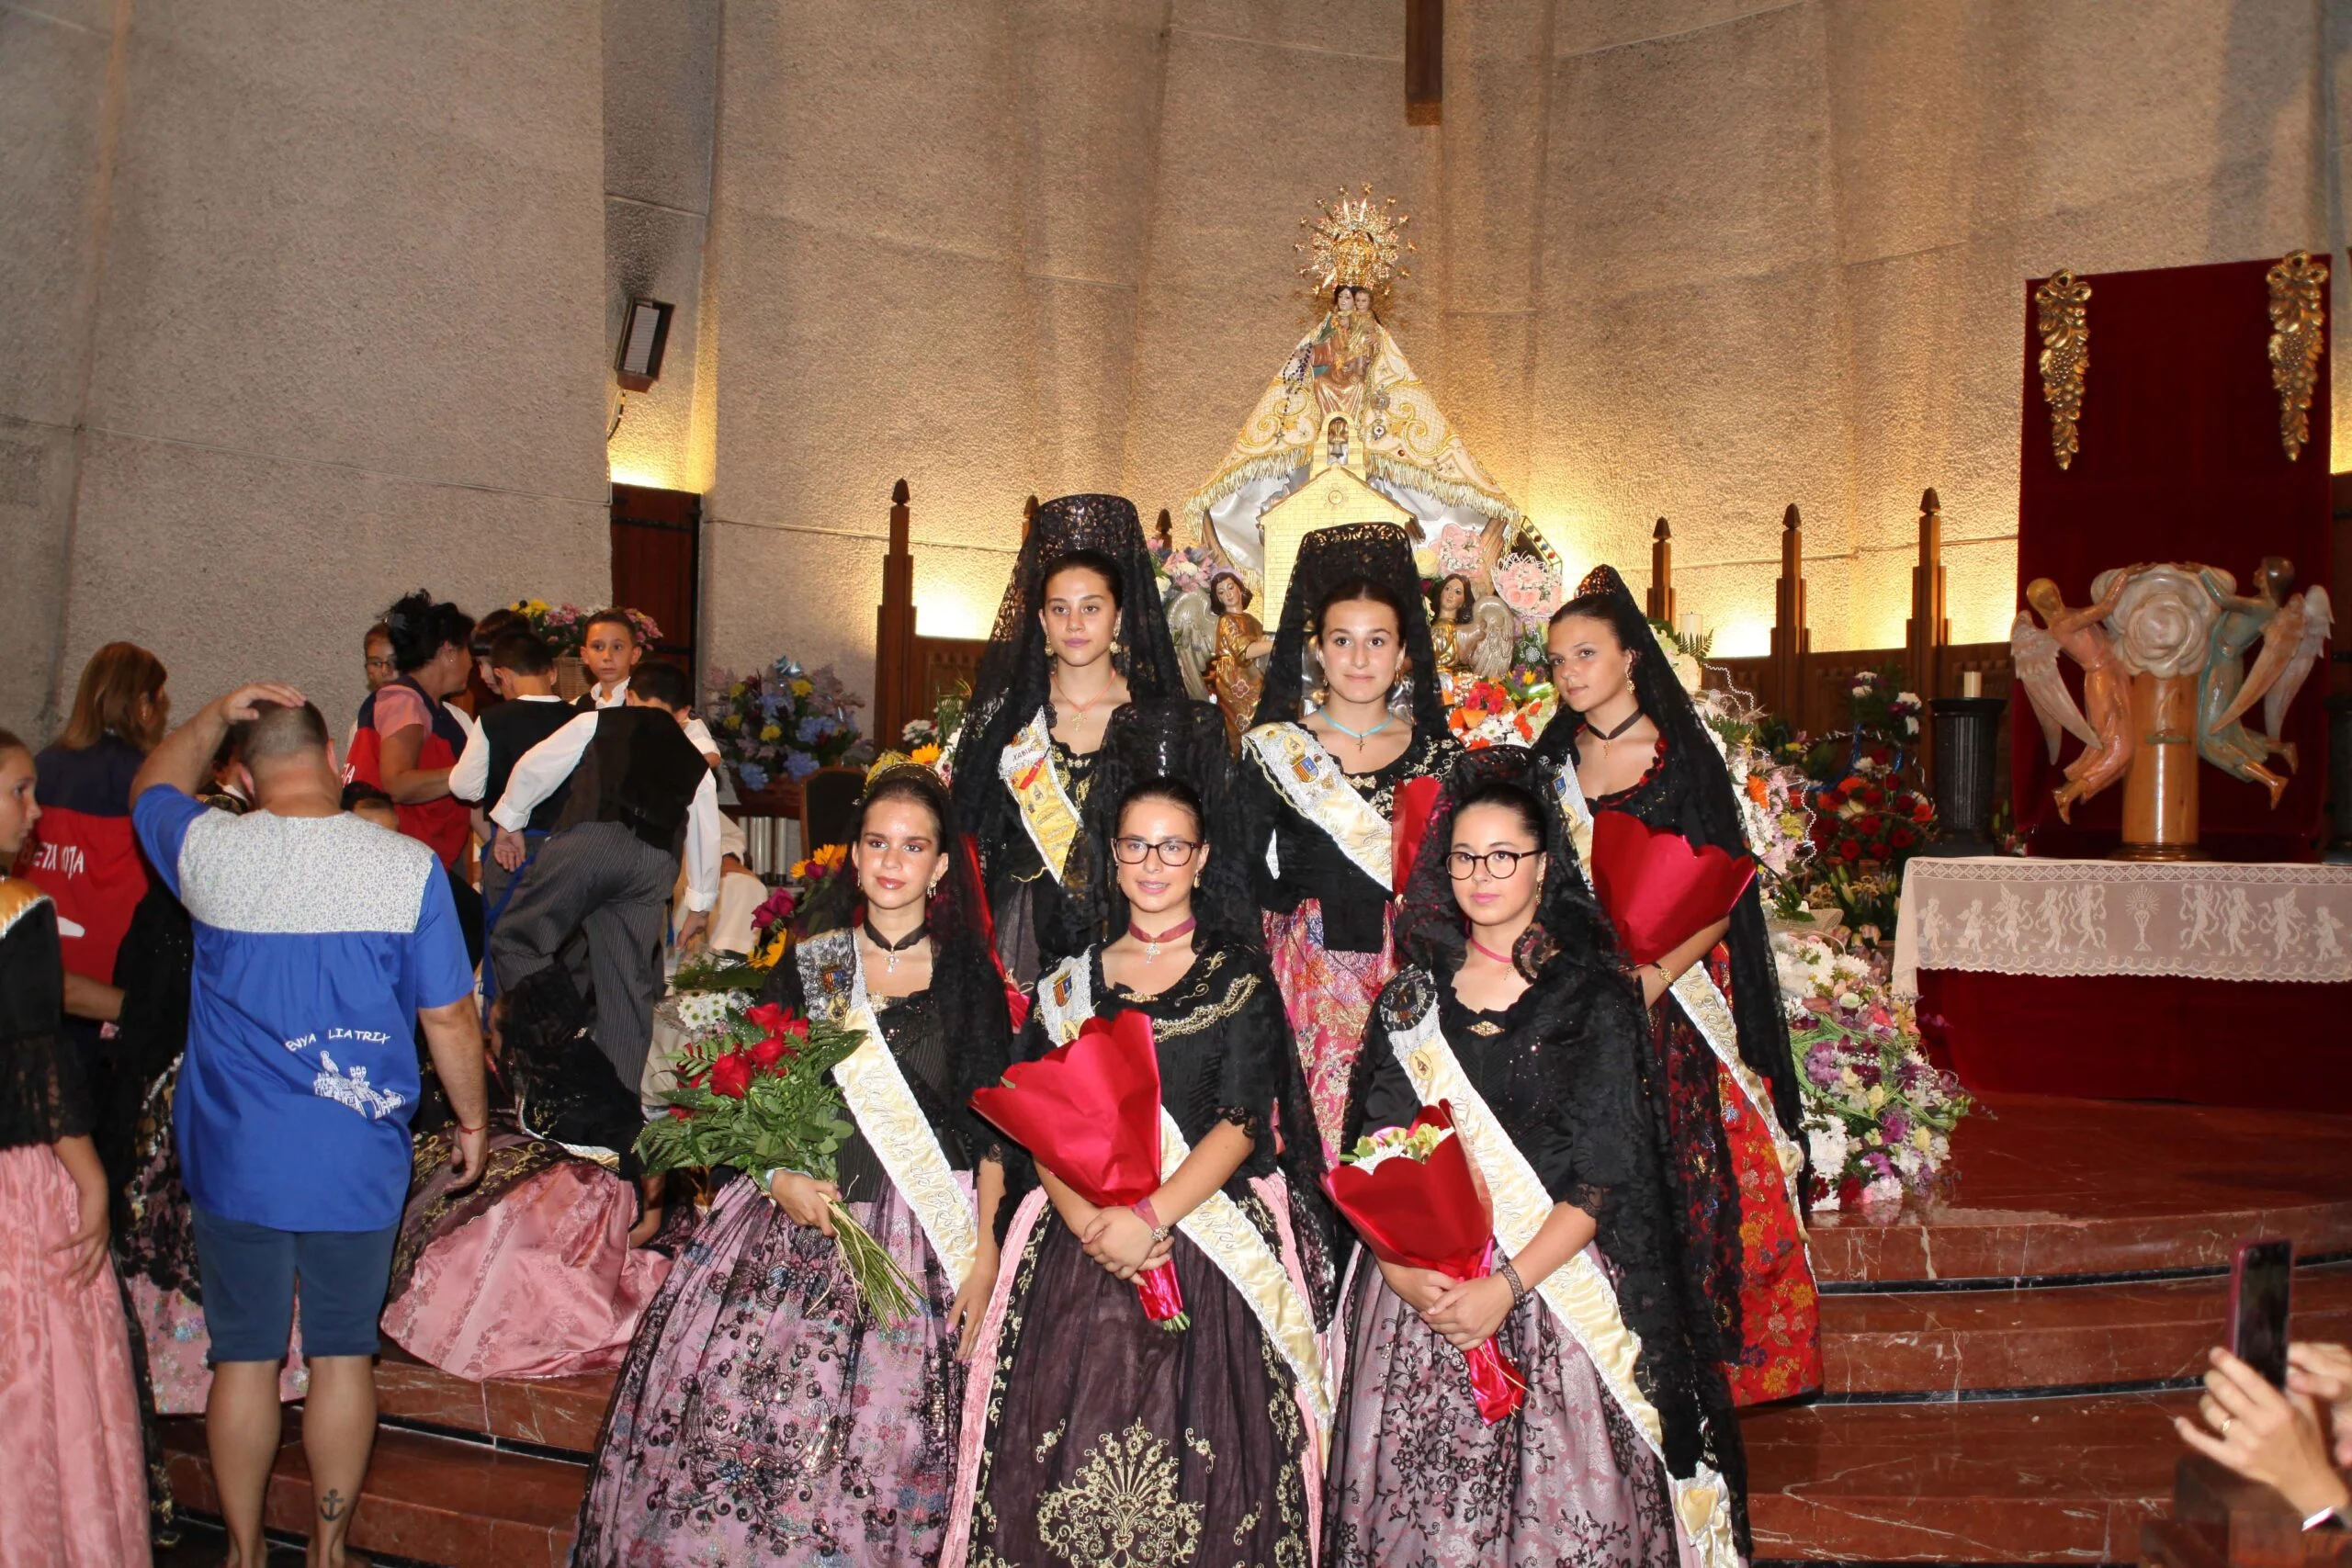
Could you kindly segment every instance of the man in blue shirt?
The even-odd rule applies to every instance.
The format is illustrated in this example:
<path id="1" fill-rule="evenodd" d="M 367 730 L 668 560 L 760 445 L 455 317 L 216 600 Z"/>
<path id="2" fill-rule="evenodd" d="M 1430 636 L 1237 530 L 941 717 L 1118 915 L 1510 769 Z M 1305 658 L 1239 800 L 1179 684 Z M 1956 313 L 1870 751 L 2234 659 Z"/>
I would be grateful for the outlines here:
<path id="1" fill-rule="evenodd" d="M 420 1089 L 413 1033 L 420 1023 L 458 1123 L 458 1174 L 461 1186 L 479 1177 L 488 1149 L 484 1066 L 469 965 L 447 875 L 430 848 L 341 811 L 341 775 L 323 718 L 292 688 L 260 683 L 215 701 L 152 751 L 131 784 L 133 827 L 155 873 L 187 907 L 195 926 L 195 967 L 187 1048 L 174 1106 L 175 1145 L 188 1192 L 215 1375 L 207 1410 L 208 1443 L 235 1568 L 263 1568 L 263 1501 L 279 1441 L 278 1368 L 288 1348 L 297 1278 L 311 1382 L 302 1434 L 313 1490 L 312 1563 L 337 1563 L 373 1445 L 377 1329 L 410 1177 L 409 1124 Z M 254 810 L 241 818 L 209 810 L 193 798 L 232 724 Z"/>

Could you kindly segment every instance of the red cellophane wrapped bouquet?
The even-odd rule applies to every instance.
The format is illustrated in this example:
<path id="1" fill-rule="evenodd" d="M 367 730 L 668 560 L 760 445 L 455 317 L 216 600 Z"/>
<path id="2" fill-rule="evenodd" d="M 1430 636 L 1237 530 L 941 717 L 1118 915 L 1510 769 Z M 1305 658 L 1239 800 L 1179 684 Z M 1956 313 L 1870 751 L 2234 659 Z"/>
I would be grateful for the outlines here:
<path id="1" fill-rule="evenodd" d="M 1594 814 L 1591 863 L 1593 890 L 1634 965 L 1657 962 L 1700 931 L 1728 915 L 1756 873 L 1753 856 L 1733 856 L 1716 845 L 1693 846 L 1678 831 L 1654 829 L 1628 813 L 1603 809 Z"/>
<path id="2" fill-rule="evenodd" d="M 1008 1067 L 1002 1086 L 974 1091 L 972 1107 L 1031 1152 L 1036 1161 L 1088 1201 L 1101 1208 L 1125 1208 L 1149 1196 L 1160 1187 L 1162 1154 L 1160 1083 L 1150 1020 L 1130 1010 L 1111 1021 L 1090 1020 L 1075 1039 L 1037 1059 Z M 1171 1332 L 1190 1326 L 1172 1262 L 1136 1275 L 1134 1283 L 1148 1318 Z"/>
<path id="3" fill-rule="evenodd" d="M 1490 1206 L 1472 1175 L 1467 1156 L 1454 1133 L 1449 1101 L 1422 1110 L 1409 1128 L 1391 1128 L 1365 1136 L 1323 1179 L 1335 1205 L 1381 1260 L 1396 1265 L 1433 1270 L 1462 1282 L 1490 1274 L 1494 1246 Z M 1518 1411 L 1524 1399 L 1525 1382 L 1491 1338 L 1464 1352 L 1474 1397 L 1483 1419 L 1490 1425 Z"/>

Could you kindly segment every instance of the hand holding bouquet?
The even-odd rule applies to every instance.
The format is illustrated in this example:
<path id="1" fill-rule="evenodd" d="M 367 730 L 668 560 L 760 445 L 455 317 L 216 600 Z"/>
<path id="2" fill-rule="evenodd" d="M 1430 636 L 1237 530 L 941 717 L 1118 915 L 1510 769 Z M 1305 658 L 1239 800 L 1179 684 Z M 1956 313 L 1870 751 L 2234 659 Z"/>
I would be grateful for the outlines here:
<path id="1" fill-rule="evenodd" d="M 1075 1040 L 1035 1060 L 1009 1066 L 1002 1086 L 974 1091 L 972 1107 L 1022 1145 L 1061 1181 L 1099 1209 L 1126 1208 L 1149 1197 L 1160 1187 L 1162 1165 L 1160 1083 L 1150 1021 L 1144 1014 L 1128 1010 L 1110 1022 L 1090 1019 Z M 1172 1262 L 1137 1273 L 1134 1282 L 1148 1318 L 1171 1332 L 1189 1326 Z"/>
<path id="2" fill-rule="evenodd" d="M 679 1088 L 665 1096 L 671 1111 L 647 1125 L 635 1145 L 648 1170 L 726 1167 L 756 1174 L 782 1168 L 829 1183 L 836 1177 L 835 1152 L 854 1132 L 831 1069 L 865 1043 L 861 1032 L 813 1020 L 775 1004 L 744 1005 L 749 998 L 737 992 L 714 1029 L 689 1044 L 678 1063 Z M 877 1319 L 893 1322 L 911 1315 L 917 1301 L 913 1280 L 834 1197 L 828 1201 L 832 1235 L 863 1300 Z"/>
<path id="3" fill-rule="evenodd" d="M 1490 1274 L 1494 1245 L 1490 1207 L 1474 1179 L 1467 1156 L 1453 1130 L 1449 1102 L 1424 1109 L 1408 1129 L 1390 1128 L 1362 1138 L 1323 1179 L 1334 1204 L 1383 1263 L 1431 1270 L 1461 1282 Z M 1524 1401 L 1525 1382 L 1490 1337 L 1464 1352 L 1473 1393 L 1482 1418 L 1490 1425 L 1516 1412 Z"/>

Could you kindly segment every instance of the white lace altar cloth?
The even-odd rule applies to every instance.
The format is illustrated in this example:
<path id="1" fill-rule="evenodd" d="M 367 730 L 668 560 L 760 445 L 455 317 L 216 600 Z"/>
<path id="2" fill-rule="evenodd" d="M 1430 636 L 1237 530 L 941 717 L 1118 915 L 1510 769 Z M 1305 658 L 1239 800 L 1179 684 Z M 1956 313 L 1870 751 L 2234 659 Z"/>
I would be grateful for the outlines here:
<path id="1" fill-rule="evenodd" d="M 2198 978 L 2352 983 L 2352 865 L 2198 863 L 2147 863 L 1990 856 L 1967 858 L 1913 858 L 1905 867 L 1898 913 L 1893 983 L 1898 996 L 1915 997 L 1922 967 L 2041 976 L 2166 975 Z"/>

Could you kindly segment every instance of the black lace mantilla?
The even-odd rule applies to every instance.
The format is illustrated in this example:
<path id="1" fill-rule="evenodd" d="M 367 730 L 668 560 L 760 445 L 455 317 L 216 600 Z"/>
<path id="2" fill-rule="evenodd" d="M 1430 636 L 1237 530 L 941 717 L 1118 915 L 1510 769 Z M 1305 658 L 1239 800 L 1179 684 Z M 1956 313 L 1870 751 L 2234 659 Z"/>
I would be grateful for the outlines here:
<path id="1" fill-rule="evenodd" d="M 91 1134 L 96 1122 L 95 1108 L 84 1062 L 62 1031 L 62 972 L 55 908 L 49 899 L 17 880 L 0 878 L 0 1149 L 22 1147 Z"/>

